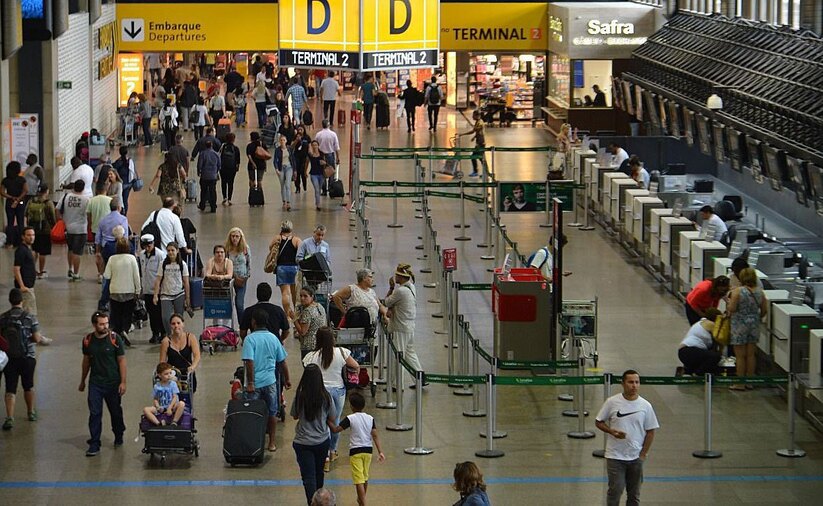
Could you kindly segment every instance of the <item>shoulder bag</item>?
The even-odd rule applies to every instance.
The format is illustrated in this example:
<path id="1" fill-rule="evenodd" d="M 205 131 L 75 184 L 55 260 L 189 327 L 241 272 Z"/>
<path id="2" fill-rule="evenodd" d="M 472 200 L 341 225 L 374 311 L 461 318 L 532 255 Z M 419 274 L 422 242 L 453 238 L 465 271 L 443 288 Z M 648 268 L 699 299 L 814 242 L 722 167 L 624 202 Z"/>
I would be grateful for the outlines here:
<path id="1" fill-rule="evenodd" d="M 261 145 L 257 146 L 254 152 L 255 158 L 266 161 L 271 160 L 272 156 L 269 151 L 268 151 Z"/>
<path id="2" fill-rule="evenodd" d="M 719 316 L 715 320 L 712 332 L 712 338 L 722 346 L 728 346 L 730 342 L 731 319 L 730 316 L 724 314 Z"/>
<path id="3" fill-rule="evenodd" d="M 339 347 L 335 348 L 341 351 L 339 352 L 344 359 L 344 365 L 341 370 L 341 374 L 344 385 L 347 390 L 357 388 L 359 388 L 360 384 L 359 372 L 359 368 L 349 367 L 345 362 L 345 357 Z"/>
<path id="4" fill-rule="evenodd" d="M 284 243 L 281 238 L 278 242 L 271 247 L 267 255 L 266 259 L 264 263 L 264 272 L 270 274 L 275 272 L 277 266 L 277 262 L 280 255 L 285 248 Z"/>

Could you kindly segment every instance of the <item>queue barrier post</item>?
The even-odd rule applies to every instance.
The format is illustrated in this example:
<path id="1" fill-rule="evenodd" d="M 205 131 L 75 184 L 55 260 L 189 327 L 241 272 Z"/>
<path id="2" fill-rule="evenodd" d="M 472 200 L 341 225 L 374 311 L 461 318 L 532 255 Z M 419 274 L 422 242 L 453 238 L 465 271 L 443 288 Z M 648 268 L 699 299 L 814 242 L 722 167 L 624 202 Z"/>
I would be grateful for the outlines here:
<path id="1" fill-rule="evenodd" d="M 428 182 L 432 184 L 434 176 L 433 163 L 433 146 L 430 145 L 428 148 L 428 166 L 429 164 L 428 171 Z"/>
<path id="2" fill-rule="evenodd" d="M 491 392 L 487 406 L 488 412 L 488 417 L 491 421 L 487 423 L 487 429 L 480 433 L 480 437 L 490 439 L 499 439 L 507 437 L 507 432 L 505 431 L 498 430 L 496 424 L 497 403 L 496 383 L 494 374 L 491 374 L 491 379 L 488 385 Z M 493 357 L 492 371 L 497 371 L 498 367 L 498 359 Z M 491 438 L 486 437 L 491 434 Z"/>
<path id="3" fill-rule="evenodd" d="M 789 458 L 801 458 L 806 456 L 806 451 L 795 447 L 795 394 L 797 386 L 796 377 L 796 373 L 790 372 L 787 387 L 788 421 L 788 434 L 789 438 L 788 447 L 784 449 L 780 449 L 776 451 L 778 456 Z"/>
<path id="4" fill-rule="evenodd" d="M 585 222 L 584 226 L 580 227 L 579 230 L 586 231 L 591 231 L 595 229 L 591 224 L 591 218 L 589 210 L 589 207 L 592 196 L 591 193 L 592 187 L 591 176 L 586 175 L 584 178 L 585 191 L 584 192 L 584 212 Z"/>
<path id="5" fill-rule="evenodd" d="M 484 186 L 483 191 L 483 206 L 481 210 L 484 214 L 484 235 L 483 242 L 476 245 L 479 248 L 488 248 L 491 242 L 490 219 L 488 209 L 488 199 L 487 190 Z M 486 255 L 481 255 L 482 260 Z"/>
<path id="6" fill-rule="evenodd" d="M 394 196 L 392 200 L 392 223 L 388 224 L 388 228 L 402 228 L 404 225 L 397 223 L 398 217 L 398 188 L 396 179 L 393 183 L 393 190 Z"/>
<path id="7" fill-rule="evenodd" d="M 448 341 L 446 345 L 448 349 L 448 376 L 455 376 L 455 360 L 454 351 L 457 346 L 456 342 L 458 329 L 459 293 L 459 282 L 452 281 L 449 286 L 449 307 L 448 320 L 449 324 L 448 331 Z M 449 383 L 448 386 L 452 388 L 456 388 L 462 385 L 454 383 Z"/>
<path id="8" fill-rule="evenodd" d="M 478 384 L 473 384 L 471 388 L 472 390 L 472 406 L 471 410 L 463 411 L 463 416 L 470 417 L 483 417 L 488 415 L 480 407 L 480 395 L 479 393 L 480 389 Z M 479 344 L 478 340 L 473 340 L 469 331 L 468 337 L 472 342 L 473 357 L 471 374 L 475 376 L 479 376 L 479 352 L 477 348 Z"/>
<path id="9" fill-rule="evenodd" d="M 572 187 L 571 198 L 572 202 L 571 203 L 574 213 L 572 223 L 568 223 L 566 226 L 574 228 L 578 228 L 584 226 L 579 220 L 579 208 L 577 204 L 577 197 L 579 194 L 579 190 L 578 185 L 573 183 Z"/>
<path id="10" fill-rule="evenodd" d="M 459 315 L 458 319 L 459 327 L 459 349 L 460 357 L 458 374 L 463 375 L 468 375 L 468 350 L 467 337 L 469 322 L 464 320 L 464 315 Z M 461 386 L 453 391 L 453 395 L 464 396 L 468 396 L 472 395 L 472 390 L 467 383 L 463 383 Z"/>
<path id="11" fill-rule="evenodd" d="M 440 306 L 439 310 L 431 315 L 432 317 L 444 319 L 444 323 L 448 318 L 448 300 L 449 294 L 448 287 L 450 284 L 450 273 L 438 266 L 438 270 L 441 280 L 439 284 L 439 300 L 432 299 L 428 301 L 432 303 L 438 303 L 439 301 Z M 440 246 L 435 246 L 438 253 L 438 260 L 442 262 L 442 255 L 440 252 Z M 444 335 L 448 329 L 445 324 L 442 327 Z"/>
<path id="12" fill-rule="evenodd" d="M 377 329 L 377 339 L 378 337 L 376 368 L 377 372 L 375 376 L 374 383 L 377 385 L 382 385 L 386 384 L 386 379 L 384 375 L 385 367 L 385 355 L 386 357 L 385 348 L 386 344 L 385 339 L 385 332 L 382 324 L 378 324 Z"/>
<path id="13" fill-rule="evenodd" d="M 415 394 L 415 447 L 404 448 L 404 453 L 412 455 L 427 455 L 431 454 L 435 451 L 423 446 L 423 412 L 422 387 L 425 378 L 423 370 L 418 370 L 415 374 L 417 386 Z"/>
<path id="14" fill-rule="evenodd" d="M 371 180 L 374 181 L 375 179 L 375 149 L 372 145 L 371 150 Z"/>
<path id="15" fill-rule="evenodd" d="M 385 401 L 376 403 L 376 407 L 380 409 L 395 409 L 398 407 L 393 398 L 393 393 L 391 385 L 391 378 L 394 371 L 393 361 L 389 351 L 389 339 L 384 330 L 383 335 L 383 342 L 384 354 L 386 362 L 385 397 Z"/>
<path id="16" fill-rule="evenodd" d="M 386 427 L 387 430 L 398 432 L 412 430 L 412 426 L 403 422 L 404 415 L 403 400 L 403 371 L 402 358 L 403 352 L 395 348 L 391 335 L 389 338 L 391 345 L 394 349 L 396 361 L 395 370 L 394 386 L 387 384 L 386 387 L 387 391 L 393 388 L 397 388 L 397 400 L 396 419 L 395 424 Z"/>
<path id="17" fill-rule="evenodd" d="M 550 181 L 547 179 L 545 183 L 545 193 L 546 197 L 545 214 L 545 222 L 539 224 L 539 227 L 544 228 L 550 228 L 553 226 L 551 216 L 551 210 L 552 206 L 550 204 L 551 200 L 550 199 Z"/>
<path id="18" fill-rule="evenodd" d="M 612 373 L 604 373 L 604 401 L 610 397 L 611 391 Z M 607 438 L 604 433 L 603 444 L 603 448 L 592 451 L 592 456 L 598 458 L 605 458 L 605 451 L 607 442 Z"/>
<path id="19" fill-rule="evenodd" d="M 469 241 L 472 239 L 466 235 L 466 228 L 470 227 L 466 223 L 465 203 L 466 197 L 465 193 L 464 182 L 460 181 L 459 193 L 460 203 L 460 223 L 455 225 L 456 228 L 460 228 L 460 235 L 454 239 L 460 241 Z"/>
<path id="20" fill-rule="evenodd" d="M 571 431 L 567 433 L 567 437 L 574 439 L 590 439 L 595 437 L 594 432 L 585 430 L 585 416 L 588 414 L 585 410 L 585 382 L 581 382 L 578 386 L 577 393 L 575 399 L 578 403 L 577 417 L 578 421 L 578 427 L 576 431 Z M 585 365 L 586 361 L 585 357 L 581 356 L 578 359 L 578 376 L 582 378 L 585 376 Z"/>
<path id="21" fill-rule="evenodd" d="M 489 411 L 486 422 L 487 422 L 486 432 L 480 435 L 485 438 L 485 434 L 494 434 L 495 419 L 494 400 L 495 394 L 494 373 L 488 373 L 486 377 L 486 382 L 487 404 Z M 487 458 L 496 458 L 503 457 L 505 453 L 494 448 L 494 437 L 488 437 L 486 440 L 486 449 L 475 452 L 476 457 Z"/>
<path id="22" fill-rule="evenodd" d="M 415 249 L 422 250 L 421 256 L 417 256 L 417 260 L 422 260 L 423 264 L 420 270 L 421 273 L 430 273 L 428 258 L 430 247 L 430 236 L 427 227 L 428 214 L 425 209 L 425 202 L 424 207 L 421 222 L 421 233 L 420 238 L 422 241 L 420 245 L 415 246 Z M 422 195 L 426 195 L 424 191 Z"/>
<path id="23" fill-rule="evenodd" d="M 722 453 L 718 451 L 712 450 L 712 415 L 711 411 L 712 401 L 712 395 L 713 375 L 708 372 L 705 376 L 704 393 L 705 406 L 704 439 L 704 450 L 693 451 L 692 455 L 697 458 L 707 459 L 722 458 Z"/>
<path id="24" fill-rule="evenodd" d="M 506 248 L 504 236 L 505 230 L 505 225 L 501 223 L 498 217 L 495 221 L 495 226 L 497 233 L 495 234 L 496 238 L 494 242 L 494 265 L 487 269 L 488 272 L 494 272 L 495 265 L 496 266 L 502 265 L 502 263 Z"/>
<path id="25" fill-rule="evenodd" d="M 414 153 L 414 163 L 415 185 L 416 189 L 421 187 L 425 177 L 423 168 L 418 157 L 418 153 Z M 422 195 L 421 198 L 413 198 L 412 201 L 414 203 L 422 203 Z M 416 211 L 422 211 L 422 206 L 420 209 L 416 209 Z M 420 216 L 414 216 L 417 218 Z"/>

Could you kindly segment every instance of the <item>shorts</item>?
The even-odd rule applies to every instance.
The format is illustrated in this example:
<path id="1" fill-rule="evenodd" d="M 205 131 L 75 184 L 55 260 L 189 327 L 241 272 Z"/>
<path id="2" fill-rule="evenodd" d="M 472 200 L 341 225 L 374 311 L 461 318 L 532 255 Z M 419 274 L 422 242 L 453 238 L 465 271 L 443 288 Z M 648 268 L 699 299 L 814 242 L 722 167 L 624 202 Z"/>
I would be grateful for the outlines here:
<path id="1" fill-rule="evenodd" d="M 372 457 L 372 453 L 358 453 L 349 457 L 353 483 L 354 485 L 365 484 L 369 479 L 369 473 Z"/>
<path id="2" fill-rule="evenodd" d="M 35 234 L 35 240 L 32 246 L 32 250 L 36 253 L 43 255 L 51 255 L 52 249 L 52 244 L 50 234 L 46 233 L 41 234 Z"/>
<path id="3" fill-rule="evenodd" d="M 249 179 L 250 183 L 255 181 L 255 173 L 256 171 L 257 180 L 258 182 L 262 181 L 263 177 L 265 173 L 265 170 L 256 169 L 247 169 L 248 171 Z"/>
<path id="4" fill-rule="evenodd" d="M 299 269 L 297 265 L 278 265 L 276 268 L 276 286 L 290 285 L 294 285 L 296 282 L 296 276 Z"/>
<path id="5" fill-rule="evenodd" d="M 29 288 L 28 290 L 22 293 L 22 305 L 24 310 L 32 315 L 37 316 L 37 302 L 35 293 L 33 288 Z"/>
<path id="6" fill-rule="evenodd" d="M 270 417 L 276 417 L 279 413 L 279 397 L 277 389 L 277 383 L 272 384 L 261 388 L 256 388 L 254 392 L 245 394 L 247 400 L 261 399 L 266 403 Z"/>
<path id="7" fill-rule="evenodd" d="M 22 378 L 23 391 L 28 391 L 32 390 L 34 386 L 34 373 L 36 365 L 36 360 L 33 356 L 13 359 L 11 357 L 6 367 L 3 371 L 6 383 L 6 393 L 15 394 L 17 390 L 18 383 L 18 379 Z"/>
<path id="8" fill-rule="evenodd" d="M 85 247 L 87 243 L 87 234 L 67 234 L 66 236 L 67 246 L 70 252 L 76 255 L 83 255 Z"/>

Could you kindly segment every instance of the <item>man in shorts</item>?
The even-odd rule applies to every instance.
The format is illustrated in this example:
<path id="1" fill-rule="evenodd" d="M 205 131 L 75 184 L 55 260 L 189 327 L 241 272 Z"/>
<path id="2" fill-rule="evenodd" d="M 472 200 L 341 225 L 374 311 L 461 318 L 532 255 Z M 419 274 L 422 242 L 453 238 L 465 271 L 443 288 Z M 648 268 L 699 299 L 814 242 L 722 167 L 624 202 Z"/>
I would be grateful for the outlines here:
<path id="1" fill-rule="evenodd" d="M 73 183 L 72 192 L 64 196 L 57 208 L 59 218 L 64 220 L 66 228 L 66 237 L 68 252 L 67 260 L 69 269 L 67 276 L 70 282 L 82 279 L 79 274 L 81 258 L 88 239 L 88 221 L 87 210 L 89 198 L 84 195 L 85 183 L 81 178 Z"/>
<path id="2" fill-rule="evenodd" d="M 251 321 L 252 332 L 244 339 L 242 351 L 242 359 L 245 365 L 246 373 L 246 395 L 248 399 L 263 399 L 266 403 L 269 415 L 267 431 L 269 435 L 268 450 L 272 452 L 276 451 L 275 437 L 276 423 L 279 407 L 279 397 L 276 382 L 275 367 L 280 362 L 285 389 L 290 389 L 289 371 L 285 361 L 287 354 L 279 339 L 266 328 L 268 317 L 264 309 L 258 309 L 252 314 Z"/>

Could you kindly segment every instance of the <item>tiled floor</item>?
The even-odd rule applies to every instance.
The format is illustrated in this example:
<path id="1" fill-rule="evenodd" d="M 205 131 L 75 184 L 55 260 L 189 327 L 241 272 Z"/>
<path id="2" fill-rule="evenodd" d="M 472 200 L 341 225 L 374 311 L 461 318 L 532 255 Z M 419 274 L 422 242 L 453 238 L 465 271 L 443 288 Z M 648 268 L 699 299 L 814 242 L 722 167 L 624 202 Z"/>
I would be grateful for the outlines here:
<path id="1" fill-rule="evenodd" d="M 84 282 L 67 283 L 63 247 L 57 247 L 48 267 L 52 277 L 37 283 L 41 323 L 56 343 L 39 351 L 37 383 L 39 422 L 27 423 L 22 398 L 18 398 L 16 428 L 0 435 L 0 497 L 3 504 L 141 504 L 171 496 L 202 504 L 270 500 L 275 504 L 301 504 L 303 496 L 291 443 L 294 421 L 278 427 L 279 448 L 259 469 L 231 468 L 223 463 L 221 430 L 231 374 L 239 362 L 239 353 L 229 352 L 203 357 L 196 405 L 201 457 L 169 457 L 165 469 L 149 463 L 136 439 L 139 410 L 149 401 L 151 373 L 158 357 L 158 346 L 149 345 L 146 329 L 132 334 L 136 346 L 128 352 L 129 390 L 123 400 L 129 429 L 125 447 L 113 450 L 110 434 L 104 433 L 104 451 L 96 458 L 83 457 L 87 435 L 85 396 L 77 391 L 80 369 L 80 338 L 91 329 L 87 320 L 98 298 L 91 258 L 83 259 Z M 601 447 L 603 439 L 573 440 L 565 436 L 578 422 L 560 415 L 569 405 L 555 399 L 560 389 L 553 387 L 499 387 L 498 427 L 509 436 L 494 443 L 506 456 L 486 462 L 473 455 L 486 444 L 477 434 L 485 428 L 486 419 L 461 417 L 471 398 L 455 397 L 446 386 L 430 385 L 423 396 L 423 443 L 435 452 L 427 456 L 407 456 L 402 449 L 414 445 L 414 432 L 390 432 L 382 429 L 395 421 L 395 412 L 376 409 L 369 398 L 367 410 L 377 417 L 388 461 L 372 465 L 371 504 L 452 504 L 458 497 L 449 487 L 455 462 L 471 459 L 480 462 L 494 504 L 596 504 L 605 501 L 604 461 L 591 457 L 591 451 Z M 805 459 L 789 460 L 775 456 L 775 450 L 786 445 L 786 404 L 772 388 L 742 393 L 714 390 L 714 447 L 725 454 L 718 460 L 697 460 L 690 454 L 703 446 L 703 396 L 702 387 L 644 386 L 641 393 L 653 403 L 661 423 L 647 466 L 642 499 L 651 504 L 814 504 L 823 490 L 823 437 L 802 420 L 797 423 L 797 443 L 809 453 Z M 681 307 L 600 230 L 587 232 L 569 229 L 566 267 L 575 273 L 565 281 L 565 299 L 599 298 L 599 369 L 616 372 L 632 367 L 647 375 L 670 375 L 676 367 L 676 346 L 687 328 Z M 356 267 L 349 213 L 334 203 L 315 213 L 311 194 L 293 198 L 295 210 L 287 214 L 280 211 L 278 185 L 270 173 L 266 176 L 267 207 L 251 209 L 245 205 L 245 171 L 240 172 L 235 206 L 202 216 L 192 204 L 185 210 L 198 227 L 203 250 L 223 241 L 230 226 L 243 227 L 251 242 L 255 272 L 251 286 L 265 279 L 261 269 L 268 242 L 284 216 L 295 222 L 298 235 L 308 236 L 316 222 L 325 223 L 333 250 L 336 287 L 353 282 Z M 369 199 L 367 212 L 374 244 L 377 291 L 382 295 L 396 263 L 404 260 L 421 269 L 414 246 L 421 227 L 408 200 L 398 202 L 400 229 L 386 228 L 391 219 L 390 199 Z M 441 247 L 457 246 L 460 265 L 454 279 L 466 282 L 489 282 L 488 262 L 480 260 L 483 216 L 473 203 L 467 206 L 470 242 L 454 242 L 459 211 L 453 199 L 432 199 L 431 208 Z M 407 135 L 405 125 L 363 132 L 364 152 L 371 146 L 445 145 L 456 129 L 466 129 L 464 117 L 444 109 L 437 136 L 427 134 L 422 111 L 417 135 Z M 429 317 L 439 307 L 426 302 L 432 291 L 422 287 L 429 275 L 419 275 L 417 344 L 425 370 L 446 373 L 446 354 L 438 320 Z M 494 160 L 499 180 L 542 180 L 547 162 L 541 154 L 505 153 Z M 489 294 L 461 295 L 460 307 L 486 348 L 492 346 Z M 528 215 L 504 221 L 524 255 L 545 243 L 548 229 L 539 228 L 543 215 Z M 544 145 L 549 139 L 541 128 L 489 129 L 488 144 L 514 146 Z M 356 504 L 347 463 L 343 458 L 326 477 L 343 505 Z M 376 166 L 376 180 L 413 180 L 409 162 L 387 161 Z M 158 200 L 145 191 L 131 196 L 130 222 L 138 228 Z M 160 160 L 156 150 L 138 149 L 135 154 L 141 174 L 149 179 Z M 10 287 L 12 252 L 2 251 L 3 289 Z M 603 400 L 602 386 L 587 390 L 588 408 L 595 412 Z M 298 343 L 287 341 L 291 370 L 300 371 Z M 414 423 L 413 391 L 405 391 L 405 422 Z M 349 129 L 340 130 L 345 161 L 348 157 Z M 186 326 L 197 334 L 202 328 L 200 312 Z M 241 147 L 251 130 L 239 130 Z M 366 164 L 363 179 L 371 176 Z"/>

